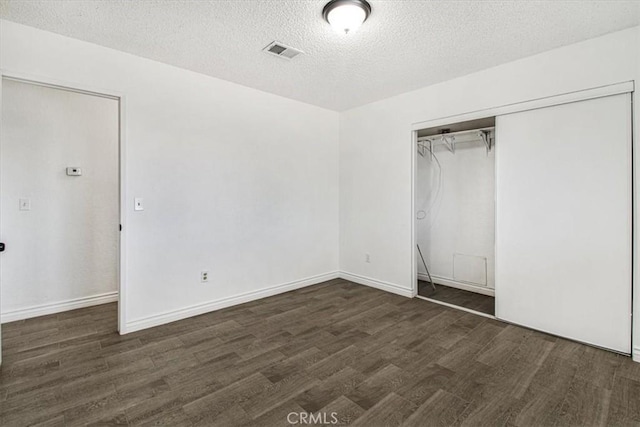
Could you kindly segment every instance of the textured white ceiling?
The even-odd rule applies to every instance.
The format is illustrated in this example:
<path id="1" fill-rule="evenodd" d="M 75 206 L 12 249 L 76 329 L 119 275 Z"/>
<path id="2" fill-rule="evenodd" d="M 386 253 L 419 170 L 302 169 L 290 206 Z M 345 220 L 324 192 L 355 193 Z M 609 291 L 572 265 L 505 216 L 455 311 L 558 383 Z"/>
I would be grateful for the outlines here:
<path id="1" fill-rule="evenodd" d="M 374 12 L 357 33 L 346 36 L 337 34 L 320 17 L 325 0 L 250 1 L 126 0 L 26 1 L 0 0 L 0 17 L 6 19 L 138 55 L 309 103 L 339 111 L 470 73 L 547 50 L 640 24 L 640 1 L 370 1 Z M 263 53 L 261 49 L 274 40 L 302 49 L 306 54 L 289 61 Z"/>

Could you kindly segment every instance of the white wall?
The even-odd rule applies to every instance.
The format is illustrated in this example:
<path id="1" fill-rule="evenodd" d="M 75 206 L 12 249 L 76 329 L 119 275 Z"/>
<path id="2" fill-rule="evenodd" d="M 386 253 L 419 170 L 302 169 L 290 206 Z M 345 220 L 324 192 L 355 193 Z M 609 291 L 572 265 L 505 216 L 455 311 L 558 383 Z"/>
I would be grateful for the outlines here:
<path id="1" fill-rule="evenodd" d="M 102 47 L 5 21 L 0 21 L 0 65 L 3 69 L 37 75 L 124 94 L 126 98 L 126 228 L 127 330 L 140 328 L 205 311 L 240 300 L 234 298 L 248 293 L 258 297 L 276 286 L 294 282 L 293 287 L 333 277 L 338 266 L 338 114 L 327 110 Z M 145 211 L 133 212 L 133 197 L 144 197 Z M 210 283 L 200 284 L 200 270 L 210 270 Z"/>
<path id="2" fill-rule="evenodd" d="M 118 100 L 110 99 L 6 80 L 2 84 L 2 105 L 3 123 L 0 141 L 0 196 L 2 237 L 8 244 L 8 250 L 2 254 L 2 267 L 0 271 L 2 320 L 14 320 L 46 313 L 56 304 L 80 300 L 114 301 L 117 288 L 117 259 L 119 213 L 118 142 Z M 82 167 L 83 175 L 79 177 L 66 176 L 65 169 L 70 166 Z M 19 210 L 20 198 L 30 200 L 31 210 Z"/>
<path id="3" fill-rule="evenodd" d="M 639 78 L 640 26 L 551 51 L 347 111 L 340 116 L 340 270 L 367 277 L 396 286 L 401 293 L 412 288 L 411 205 L 411 155 L 412 151 L 411 124 L 428 120 L 480 110 Z M 363 253 L 371 253 L 371 263 L 364 263 Z"/>
<path id="4" fill-rule="evenodd" d="M 340 270 L 372 280 L 372 284 L 383 283 L 387 289 L 406 295 L 412 288 L 412 264 L 411 225 L 412 218 L 411 157 L 412 151 L 411 124 L 424 121 L 630 80 L 640 81 L 640 26 L 554 50 L 350 110 L 340 115 Z M 640 331 L 640 292 L 636 286 L 636 331 Z M 640 108 L 636 108 L 634 122 L 636 145 L 639 138 L 640 120 Z M 636 357 L 640 358 L 640 334 L 634 341 Z M 370 253 L 371 263 L 364 263 L 363 253 Z M 636 197 L 636 207 L 640 209 L 640 197 Z M 636 155 L 636 170 L 640 167 Z"/>
<path id="5" fill-rule="evenodd" d="M 416 160 L 416 237 L 435 282 L 439 283 L 439 279 L 494 289 L 495 283 L 495 149 L 487 153 L 484 143 L 480 140 L 457 143 L 454 154 L 442 144 L 436 144 L 433 148 L 435 159 L 427 152 L 424 157 L 417 155 Z M 418 259 L 418 274 L 426 274 L 422 261 Z"/>

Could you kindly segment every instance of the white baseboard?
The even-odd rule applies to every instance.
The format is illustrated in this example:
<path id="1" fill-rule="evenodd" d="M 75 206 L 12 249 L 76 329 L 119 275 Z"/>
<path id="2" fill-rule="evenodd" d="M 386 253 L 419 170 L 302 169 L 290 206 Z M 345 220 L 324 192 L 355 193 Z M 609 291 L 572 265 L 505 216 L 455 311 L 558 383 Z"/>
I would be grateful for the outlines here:
<path id="1" fill-rule="evenodd" d="M 495 296 L 495 290 L 490 288 L 479 286 L 469 284 L 460 282 L 445 278 L 440 276 L 432 275 L 432 277 L 435 283 L 438 284 L 455 288 L 468 291 L 490 296 Z M 429 281 L 428 276 L 422 273 L 418 273 L 418 280 Z"/>
<path id="2" fill-rule="evenodd" d="M 218 300 L 195 305 L 150 316 L 143 318 L 127 322 L 126 326 L 121 334 L 129 333 L 165 324 L 225 308 L 275 295 L 338 278 L 339 276 L 337 271 L 306 278 L 300 280 L 287 283 Z"/>
<path id="3" fill-rule="evenodd" d="M 633 350 L 632 356 L 632 360 L 635 362 L 639 362 L 640 364 L 640 347 L 634 347 Z"/>
<path id="4" fill-rule="evenodd" d="M 368 286 L 410 298 L 414 297 L 412 289 L 405 288 L 392 283 L 382 281 L 359 275 L 342 271 L 340 273 L 340 278 L 354 282 L 360 284 Z"/>
<path id="5" fill-rule="evenodd" d="M 0 323 L 6 323 L 46 315 L 58 313 L 81 308 L 110 303 L 118 301 L 118 291 L 106 293 L 63 301 L 27 307 L 22 309 L 14 310 L 2 313 Z"/>

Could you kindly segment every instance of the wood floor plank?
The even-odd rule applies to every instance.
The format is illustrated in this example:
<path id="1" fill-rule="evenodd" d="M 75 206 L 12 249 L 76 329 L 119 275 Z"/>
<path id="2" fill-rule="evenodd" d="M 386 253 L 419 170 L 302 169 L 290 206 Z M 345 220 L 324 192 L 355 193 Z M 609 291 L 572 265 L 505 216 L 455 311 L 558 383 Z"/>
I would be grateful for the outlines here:
<path id="1" fill-rule="evenodd" d="M 365 409 L 369 409 L 377 404 L 392 392 L 415 379 L 411 374 L 392 364 L 388 364 L 365 380 L 351 392 L 346 395 L 349 399 Z"/>
<path id="2" fill-rule="evenodd" d="M 416 381 L 408 383 L 395 390 L 397 394 L 414 403 L 418 406 L 422 405 L 426 401 L 444 386 L 450 382 L 455 373 L 452 371 L 436 364 L 426 365 L 415 371 Z"/>
<path id="3" fill-rule="evenodd" d="M 350 425 L 363 414 L 365 410 L 344 396 L 341 396 L 330 403 L 317 412 L 326 414 L 330 417 L 331 421 L 337 420 L 336 425 L 344 426 L 345 425 Z"/>
<path id="4" fill-rule="evenodd" d="M 320 383 L 320 381 L 304 373 L 300 373 L 286 377 L 275 383 L 270 384 L 258 393 L 242 402 L 241 405 L 247 414 L 252 418 L 257 418 L 286 401 L 290 400 Z"/>
<path id="5" fill-rule="evenodd" d="M 624 377 L 620 377 L 615 381 L 611 397 L 611 401 L 607 421 L 607 425 L 613 425 L 640 424 L 640 382 Z"/>
<path id="6" fill-rule="evenodd" d="M 549 394 L 558 395 L 564 395 L 568 390 L 575 376 L 577 368 L 572 364 L 563 359 L 554 357 L 547 357 L 544 362 L 537 370 L 530 383 L 529 389 L 536 390 L 540 389 Z"/>
<path id="7" fill-rule="evenodd" d="M 513 417 L 518 407 L 518 400 L 507 394 L 498 393 L 491 391 L 485 398 L 472 403 L 466 408 L 466 412 L 461 415 L 461 426 L 469 427 L 482 426 L 506 426 Z"/>
<path id="8" fill-rule="evenodd" d="M 565 394 L 557 393 L 548 393 L 541 389 L 528 389 L 517 403 L 513 403 L 513 411 L 509 412 L 508 424 L 525 427 L 530 426 L 546 426 L 555 425 L 561 413 L 561 408 L 564 402 Z"/>
<path id="9" fill-rule="evenodd" d="M 256 373 L 225 387 L 203 396 L 195 400 L 184 405 L 183 409 L 190 418 L 194 424 L 205 424 L 210 420 L 215 419 L 218 415 L 223 413 L 234 405 L 239 404 L 248 400 L 252 397 L 261 393 L 274 385 L 265 377 L 261 373 Z"/>
<path id="10" fill-rule="evenodd" d="M 454 425 L 469 405 L 469 403 L 447 392 L 440 389 L 435 393 L 425 402 L 416 409 L 413 413 L 402 425 L 409 427 L 419 427 L 427 425 L 432 426 L 447 426 Z"/>
<path id="11" fill-rule="evenodd" d="M 65 426 L 65 419 L 63 415 L 61 415 L 53 418 L 47 419 L 41 422 L 39 422 L 32 424 L 32 426 L 36 427 L 58 427 Z"/>
<path id="12" fill-rule="evenodd" d="M 152 397 L 158 393 L 158 389 L 163 389 L 168 392 L 168 387 L 163 380 L 158 380 L 154 383 L 150 384 L 145 384 L 144 387 L 138 387 L 128 388 L 125 392 L 117 391 L 101 398 L 78 405 L 72 407 L 64 411 L 65 424 L 71 426 L 81 426 L 96 423 L 105 424 L 111 421 L 114 415 L 124 414 L 126 409 L 144 401 Z"/>
<path id="13" fill-rule="evenodd" d="M 505 357 L 510 358 L 520 346 L 520 344 L 506 339 L 501 339 L 497 336 L 484 347 L 480 351 L 474 359 L 486 365 L 494 366 L 498 366 L 505 362 Z"/>
<path id="14" fill-rule="evenodd" d="M 544 361 L 549 355 L 555 345 L 555 339 L 536 332 L 530 336 L 523 342 L 519 346 L 512 356 L 512 359 L 531 364 L 542 365 Z"/>
<path id="15" fill-rule="evenodd" d="M 416 405 L 409 401 L 392 392 L 374 406 L 351 424 L 353 426 L 372 426 L 376 425 L 383 426 L 401 426 L 416 409 Z"/>
<path id="16" fill-rule="evenodd" d="M 175 409 L 160 412 L 152 416 L 147 418 L 143 422 L 133 423 L 140 426 L 160 426 L 183 427 L 189 427 L 193 425 L 189 418 L 182 409 Z M 129 422 L 129 418 L 127 416 L 127 422 Z"/>
<path id="17" fill-rule="evenodd" d="M 298 405 L 309 412 L 316 412 L 338 397 L 351 393 L 366 377 L 362 373 L 351 367 L 346 367 L 329 377 L 324 381 L 320 382 L 299 395 L 295 399 Z"/>
<path id="18" fill-rule="evenodd" d="M 224 419 L 227 423 L 225 426 L 232 425 L 260 426 L 292 425 L 291 424 L 300 422 L 300 414 L 306 415 L 308 412 L 300 406 L 293 400 L 288 400 L 257 417 L 252 419 L 247 415 L 244 416 L 240 415 L 240 420 L 238 420 L 238 415 L 234 413 Z"/>
<path id="19" fill-rule="evenodd" d="M 109 369 L 108 365 L 104 359 L 93 359 L 56 372 L 19 382 L 15 384 L 10 384 L 7 388 L 7 397 L 16 400 L 23 396 L 27 398 L 32 398 L 35 394 L 50 391 L 69 383 L 91 377 L 96 374 L 108 371 Z M 144 360 L 140 364 L 152 365 L 149 360 Z"/>
<path id="20" fill-rule="evenodd" d="M 494 392 L 504 394 L 516 398 L 522 397 L 529 387 L 540 368 L 540 365 L 531 364 L 523 361 L 512 356 L 501 365 L 493 369 L 490 374 L 479 376 L 479 381 L 486 385 L 486 390 L 490 393 Z"/>
<path id="21" fill-rule="evenodd" d="M 311 375 L 322 380 L 327 378 L 346 367 L 351 365 L 357 360 L 364 356 L 364 354 L 359 348 L 353 345 L 332 354 L 307 368 L 307 372 Z"/>
<path id="22" fill-rule="evenodd" d="M 437 361 L 438 364 L 446 368 L 456 371 L 463 369 L 468 365 L 470 360 L 474 360 L 480 353 L 483 347 L 483 346 L 467 339 L 463 339 L 457 343 L 446 353 L 440 358 Z"/>
<path id="23" fill-rule="evenodd" d="M 590 382 L 577 377 L 575 377 L 563 402 L 556 424 L 560 426 L 573 425 L 583 425 L 602 426 L 606 425 L 606 420 L 608 416 L 612 391 L 606 388 L 597 386 Z"/>
<path id="24" fill-rule="evenodd" d="M 613 386 L 616 372 L 621 364 L 621 356 L 617 354 L 593 347 L 584 346 L 583 350 L 580 357 L 577 362 L 578 366 L 576 376 L 597 386 L 602 386 L 610 390 Z"/>
<path id="25" fill-rule="evenodd" d="M 261 373 L 271 381 L 275 383 L 295 373 L 302 371 L 306 371 L 307 368 L 314 365 L 324 359 L 328 357 L 328 354 L 315 347 L 311 347 L 293 356 L 267 366 L 263 369 L 261 369 Z"/>

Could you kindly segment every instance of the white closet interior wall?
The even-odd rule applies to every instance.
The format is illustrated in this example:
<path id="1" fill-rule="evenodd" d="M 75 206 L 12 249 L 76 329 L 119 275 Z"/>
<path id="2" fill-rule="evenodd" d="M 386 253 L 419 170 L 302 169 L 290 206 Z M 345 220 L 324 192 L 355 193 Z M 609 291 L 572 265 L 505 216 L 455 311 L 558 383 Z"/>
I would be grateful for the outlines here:
<path id="1" fill-rule="evenodd" d="M 474 138 L 473 142 L 457 143 L 454 154 L 443 144 L 433 144 L 434 158 L 426 149 L 423 156 L 417 155 L 416 207 L 417 219 L 417 242 L 421 249 L 434 280 L 438 283 L 457 282 L 493 290 L 495 282 L 494 261 L 495 231 L 495 160 L 494 149 L 488 153 L 482 140 Z M 426 270 L 418 258 L 418 273 L 420 279 L 426 279 Z"/>

